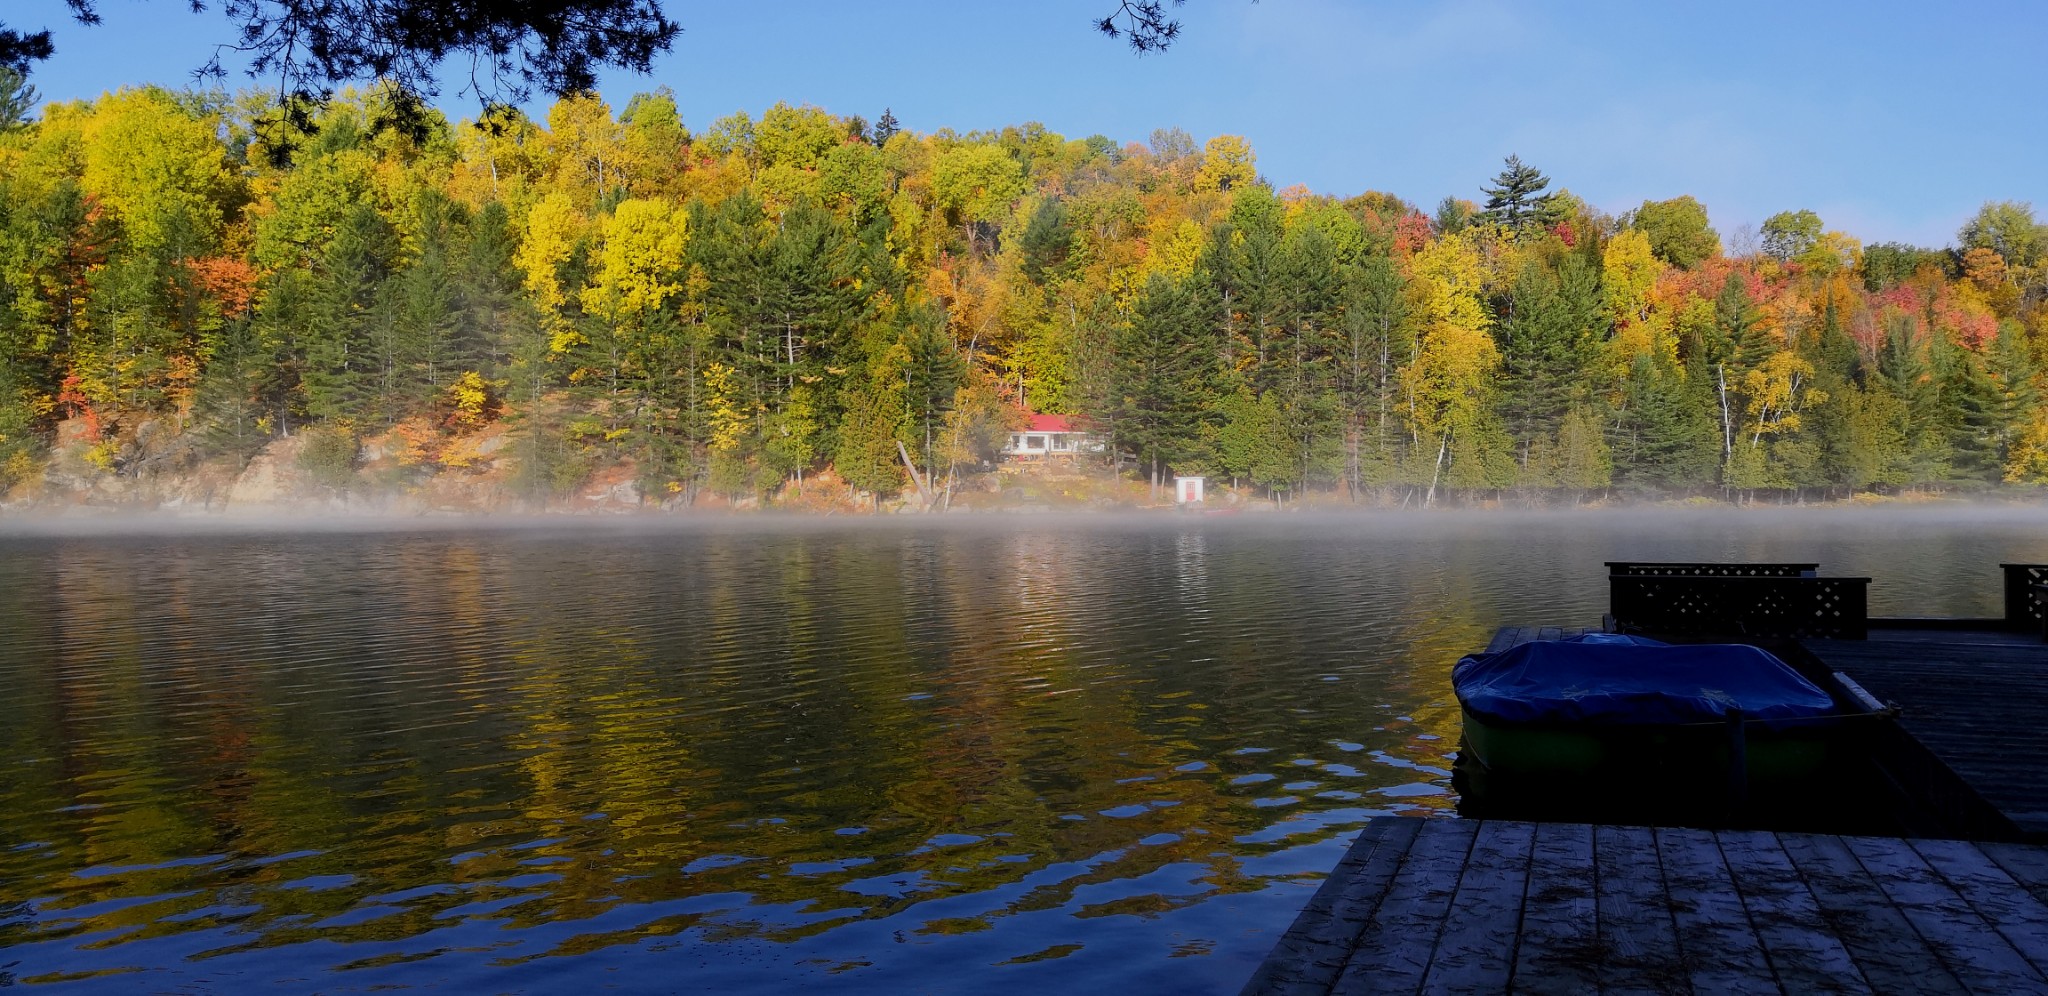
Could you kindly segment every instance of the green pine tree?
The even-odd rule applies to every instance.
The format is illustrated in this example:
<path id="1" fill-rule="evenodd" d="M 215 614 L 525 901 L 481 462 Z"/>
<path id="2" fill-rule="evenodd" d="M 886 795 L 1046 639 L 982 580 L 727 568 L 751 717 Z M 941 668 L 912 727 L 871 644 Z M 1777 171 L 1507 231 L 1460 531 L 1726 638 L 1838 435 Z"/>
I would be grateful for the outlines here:
<path id="1" fill-rule="evenodd" d="M 1129 324 L 1117 334 L 1111 403 L 1105 419 L 1116 445 L 1135 454 L 1153 486 L 1155 496 L 1164 475 L 1177 463 L 1197 457 L 1212 408 L 1208 402 L 1214 385 L 1213 350 L 1207 343 L 1209 307 L 1195 287 L 1156 274 L 1145 288 Z"/>
<path id="2" fill-rule="evenodd" d="M 1485 214 L 1487 218 L 1511 229 L 1518 229 L 1531 224 L 1552 223 L 1556 195 L 1543 193 L 1551 181 L 1538 170 L 1521 162 L 1518 155 L 1509 155 L 1505 161 L 1504 169 L 1495 177 L 1492 186 L 1481 186 L 1486 195 Z"/>

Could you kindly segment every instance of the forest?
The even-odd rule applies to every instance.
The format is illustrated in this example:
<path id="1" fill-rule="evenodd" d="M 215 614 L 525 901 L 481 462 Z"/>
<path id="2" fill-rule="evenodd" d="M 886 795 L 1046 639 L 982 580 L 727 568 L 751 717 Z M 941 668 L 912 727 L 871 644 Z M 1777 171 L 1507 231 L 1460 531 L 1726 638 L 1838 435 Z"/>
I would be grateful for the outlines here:
<path id="1" fill-rule="evenodd" d="M 1270 496 L 1374 504 L 1689 498 L 1796 501 L 1906 492 L 1975 492 L 2048 483 L 2046 228 L 2027 204 L 1989 199 L 1944 248 L 1863 242 L 1799 208 L 1723 238 L 1689 195 L 1607 215 L 1513 156 L 1469 197 L 1423 206 L 1380 191 L 1340 199 L 1266 181 L 1244 139 L 1160 129 L 1143 142 L 1065 137 L 1035 123 L 989 131 L 905 131 L 887 109 L 873 121 L 785 103 L 687 128 L 665 88 L 610 105 L 593 92 L 557 100 L 540 121 L 508 108 L 468 121 L 390 128 L 390 101 L 375 87 L 281 114 L 276 96 L 142 87 L 40 108 L 21 78 L 0 72 L 0 495 L 34 489 L 57 447 L 73 445 L 104 475 L 165 474 L 201 461 L 246 462 L 274 440 L 303 436 L 299 461 L 338 490 L 371 486 L 359 471 L 370 443 L 414 475 L 480 473 L 489 436 L 524 499 L 545 507 L 605 469 L 627 469 L 646 502 L 780 501 L 823 473 L 876 496 L 910 488 L 902 453 L 933 481 L 985 470 L 1025 412 L 1066 413 L 1108 441 L 1103 468 L 1144 480 L 1197 472 Z"/>

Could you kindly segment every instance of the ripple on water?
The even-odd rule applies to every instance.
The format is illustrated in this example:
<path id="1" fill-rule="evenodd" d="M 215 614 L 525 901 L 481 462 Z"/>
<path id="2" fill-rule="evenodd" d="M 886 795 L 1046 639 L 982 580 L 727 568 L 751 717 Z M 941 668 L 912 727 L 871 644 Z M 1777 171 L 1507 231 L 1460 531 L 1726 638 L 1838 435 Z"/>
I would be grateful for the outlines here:
<path id="1" fill-rule="evenodd" d="M 1695 522 L 1681 535 L 1602 513 L 1528 529 L 1495 519 L 1275 517 L 1247 528 L 1130 518 L 1016 527 L 729 523 L 641 530 L 609 526 L 114 538 L 0 537 L 0 679 L 11 696 L 0 805 L 0 881 L 28 901 L 0 908 L 0 941 L 16 978 L 174 989 L 232 975 L 252 989 L 571 986 L 662 988 L 680 952 L 705 987 L 719 990 L 1008 988 L 1232 990 L 1364 820 L 1388 812 L 1447 812 L 1458 717 L 1443 682 L 1450 663 L 1503 623 L 1598 618 L 1606 559 L 1818 559 L 1838 573 L 1887 576 L 1874 610 L 1995 615 L 1995 562 L 2048 559 L 2048 535 L 2029 524 L 1866 529 L 1812 518 L 1780 530 L 1759 517 Z M 1899 580 L 1897 564 L 1923 565 L 1924 578 Z"/>

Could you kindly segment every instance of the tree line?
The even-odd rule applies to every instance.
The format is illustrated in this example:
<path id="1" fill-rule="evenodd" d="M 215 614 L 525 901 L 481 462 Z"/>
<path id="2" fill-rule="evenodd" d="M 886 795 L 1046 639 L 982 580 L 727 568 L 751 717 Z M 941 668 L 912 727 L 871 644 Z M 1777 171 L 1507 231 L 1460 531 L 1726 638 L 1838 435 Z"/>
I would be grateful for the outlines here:
<path id="1" fill-rule="evenodd" d="M 1200 472 L 1287 497 L 1318 493 L 1382 503 L 1708 495 L 1787 500 L 1909 488 L 1962 489 L 2048 482 L 2048 414 L 2039 396 L 2048 338 L 2044 229 L 2026 204 L 1988 202 L 1945 248 L 1861 243 L 1803 209 L 1723 239 L 1691 196 L 1604 215 L 1513 156 L 1471 199 L 1448 198 L 1429 211 L 1386 192 L 1341 199 L 1266 183 L 1243 139 L 1159 130 L 1145 144 L 1066 138 L 1036 124 L 972 133 L 904 131 L 887 110 L 873 122 L 785 104 L 687 129 L 668 91 L 637 94 L 616 110 L 589 92 L 556 101 L 542 121 L 497 108 L 478 121 L 393 129 L 385 91 L 350 91 L 296 119 L 278 114 L 274 97 L 139 87 L 31 113 L 20 77 L 0 76 L 0 488 L 34 482 L 61 436 L 107 474 L 155 474 L 207 459 L 245 460 L 275 438 L 306 434 L 301 459 L 349 486 L 367 439 L 409 474 L 482 468 L 482 440 L 503 435 L 523 493 L 539 503 L 570 492 L 601 468 L 628 466 L 650 501 L 785 496 L 826 468 L 860 490 L 889 494 L 908 486 L 898 447 L 937 481 L 989 463 L 1025 410 L 1071 414 L 1112 442 L 1105 458 L 1149 478 Z"/>

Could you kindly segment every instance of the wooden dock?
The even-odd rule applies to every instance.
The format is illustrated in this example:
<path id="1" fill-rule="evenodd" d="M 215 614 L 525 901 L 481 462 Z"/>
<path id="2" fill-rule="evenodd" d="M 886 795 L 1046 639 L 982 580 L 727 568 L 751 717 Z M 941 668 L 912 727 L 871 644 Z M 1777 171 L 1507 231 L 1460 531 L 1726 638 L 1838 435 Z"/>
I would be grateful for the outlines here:
<path id="1" fill-rule="evenodd" d="M 1243 991 L 1248 994 L 1393 993 L 2048 993 L 2048 846 L 1728 831 L 1387 817 L 1368 825 Z"/>
<path id="2" fill-rule="evenodd" d="M 2048 648 L 2032 633 L 1873 629 L 1867 640 L 1804 640 L 1800 644 L 1831 670 L 1845 672 L 1878 698 L 1898 704 L 1897 732 L 1883 746 L 1882 762 L 1896 769 L 1901 788 L 1915 797 L 1921 808 L 1944 816 L 1950 822 L 1935 831 L 1968 837 L 2048 842 Z"/>
<path id="3" fill-rule="evenodd" d="M 2048 651 L 2036 633 L 1967 628 L 1959 621 L 1895 628 L 1876 620 L 1866 639 L 1774 641 L 1774 649 L 1847 676 L 1901 711 L 1869 744 L 1875 784 L 1887 785 L 1899 832 L 1929 838 L 1480 820 L 1376 819 L 1367 827 L 1245 988 L 1245 993 L 1894 993 L 2048 993 Z M 1503 627 L 1486 651 L 1585 632 L 1568 627 Z"/>

